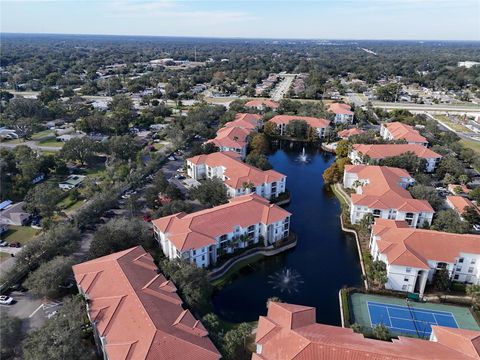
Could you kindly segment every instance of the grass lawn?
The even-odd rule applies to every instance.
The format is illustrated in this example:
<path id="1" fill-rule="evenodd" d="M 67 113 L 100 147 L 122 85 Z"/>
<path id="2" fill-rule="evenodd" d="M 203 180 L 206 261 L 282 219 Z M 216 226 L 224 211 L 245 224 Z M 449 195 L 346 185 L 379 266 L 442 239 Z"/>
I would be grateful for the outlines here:
<path id="1" fill-rule="evenodd" d="M 154 143 L 153 145 L 154 147 L 157 151 L 166 146 L 164 145 L 166 144 L 160 143 Z"/>
<path id="2" fill-rule="evenodd" d="M 1 252 L 0 250 L 0 263 L 1 263 L 6 260 L 10 258 L 11 258 L 11 255 L 9 253 Z"/>
<path id="3" fill-rule="evenodd" d="M 3 143 L 10 144 L 19 144 L 23 143 L 23 139 L 12 139 L 10 140 L 4 140 Z"/>
<path id="4" fill-rule="evenodd" d="M 40 232 L 40 231 L 29 226 L 10 226 L 8 231 L 2 235 L 2 240 L 9 242 L 19 242 L 23 245 L 27 243 Z"/>
<path id="5" fill-rule="evenodd" d="M 460 142 L 462 145 L 473 150 L 478 153 L 480 153 L 480 142 L 471 140 L 461 139 Z"/>
<path id="6" fill-rule="evenodd" d="M 451 128 L 456 131 L 463 132 L 470 132 L 470 130 L 464 126 L 458 123 L 456 123 L 449 119 L 447 116 L 443 115 L 436 115 L 435 117 L 441 121 L 443 123 L 447 125 Z"/>
<path id="7" fill-rule="evenodd" d="M 50 130 L 46 130 L 35 133 L 30 137 L 34 140 L 38 140 L 47 137 L 54 137 L 55 135 L 54 131 Z"/>
<path id="8" fill-rule="evenodd" d="M 56 141 L 56 139 L 54 138 L 48 138 L 50 139 L 46 139 L 39 141 L 39 146 L 59 147 L 63 147 L 64 143 L 60 141 Z"/>

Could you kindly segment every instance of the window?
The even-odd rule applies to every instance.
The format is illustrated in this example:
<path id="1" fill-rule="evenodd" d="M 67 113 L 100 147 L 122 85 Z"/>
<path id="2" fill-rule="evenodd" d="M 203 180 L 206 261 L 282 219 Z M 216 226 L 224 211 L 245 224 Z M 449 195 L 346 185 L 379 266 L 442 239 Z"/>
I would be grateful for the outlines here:
<path id="1" fill-rule="evenodd" d="M 473 265 L 476 263 L 476 259 L 472 259 L 471 262 L 472 266 Z"/>
<path id="2" fill-rule="evenodd" d="M 406 270 L 407 273 L 410 273 L 412 269 L 409 267 L 407 267 Z"/>
<path id="3" fill-rule="evenodd" d="M 404 282 L 408 282 L 409 280 L 409 278 L 408 277 L 404 277 Z"/>
<path id="4" fill-rule="evenodd" d="M 248 232 L 253 232 L 255 229 L 255 225 L 252 225 L 248 227 Z"/>
<path id="5" fill-rule="evenodd" d="M 408 285 L 403 285 L 402 288 L 403 291 L 407 291 L 408 289 Z"/>
<path id="6" fill-rule="evenodd" d="M 464 261 L 464 258 L 459 258 L 458 262 L 461 263 L 465 262 Z"/>
<path id="7" fill-rule="evenodd" d="M 381 213 L 381 210 L 377 209 L 374 209 L 373 212 L 373 217 L 380 217 Z"/>
<path id="8" fill-rule="evenodd" d="M 220 242 L 223 242 L 227 240 L 227 235 L 225 234 L 221 236 L 220 237 Z"/>
<path id="9" fill-rule="evenodd" d="M 458 275 L 454 275 L 454 280 L 458 280 L 459 279 L 459 275 L 457 274 Z"/>
<path id="10" fill-rule="evenodd" d="M 468 269 L 468 273 L 473 273 L 474 269 L 474 267 L 469 267 Z"/>
<path id="11" fill-rule="evenodd" d="M 457 267 L 456 270 L 458 272 L 460 272 L 462 268 L 461 267 Z"/>
<path id="12" fill-rule="evenodd" d="M 196 250 L 194 248 L 193 253 L 193 255 L 196 255 Z"/>
<path id="13" fill-rule="evenodd" d="M 202 255 L 202 261 L 206 260 L 205 259 L 205 255 Z"/>
<path id="14" fill-rule="evenodd" d="M 437 263 L 437 269 L 446 269 L 447 267 L 447 263 L 446 263 L 441 262 Z"/>

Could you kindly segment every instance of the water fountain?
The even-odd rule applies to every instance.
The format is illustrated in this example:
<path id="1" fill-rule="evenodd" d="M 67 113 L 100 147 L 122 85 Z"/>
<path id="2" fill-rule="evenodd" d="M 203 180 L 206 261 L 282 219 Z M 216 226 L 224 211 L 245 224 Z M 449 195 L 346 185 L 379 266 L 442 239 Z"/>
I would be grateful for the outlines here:
<path id="1" fill-rule="evenodd" d="M 294 292 L 298 292 L 298 286 L 304 282 L 301 279 L 301 277 L 298 272 L 292 269 L 286 268 L 271 275 L 268 282 L 272 285 L 273 289 L 278 289 L 281 293 L 286 292 L 290 293 Z"/>
<path id="2" fill-rule="evenodd" d="M 308 158 L 305 152 L 305 147 L 302 148 L 302 153 L 299 155 L 298 160 L 303 163 L 307 163 L 308 162 Z"/>

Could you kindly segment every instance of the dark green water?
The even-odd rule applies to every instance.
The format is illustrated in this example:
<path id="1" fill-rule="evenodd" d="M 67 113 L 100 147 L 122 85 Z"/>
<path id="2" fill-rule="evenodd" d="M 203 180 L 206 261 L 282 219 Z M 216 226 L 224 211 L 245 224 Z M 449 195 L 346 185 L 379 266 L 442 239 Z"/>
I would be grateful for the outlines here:
<path id="1" fill-rule="evenodd" d="M 356 286 L 361 284 L 361 273 L 354 237 L 342 232 L 339 219 L 340 205 L 334 194 L 324 188 L 323 184 L 322 173 L 334 161 L 334 156 L 317 150 L 307 150 L 309 162 L 304 164 L 297 159 L 302 150 L 298 145 L 293 148 L 286 146 L 272 154 L 269 159 L 275 170 L 287 175 L 287 187 L 292 195 L 292 202 L 285 208 L 292 213 L 291 228 L 298 236 L 298 246 L 286 253 L 268 258 L 244 268 L 232 278 L 230 282 L 214 294 L 212 300 L 216 313 L 228 321 L 237 322 L 258 320 L 258 316 L 266 314 L 266 302 L 269 297 L 276 296 L 287 302 L 317 307 L 317 320 L 322 323 L 340 325 L 338 291 L 343 285 Z M 299 276 L 284 287 L 287 289 L 279 289 L 283 278 L 280 274 L 287 269 L 293 270 Z"/>

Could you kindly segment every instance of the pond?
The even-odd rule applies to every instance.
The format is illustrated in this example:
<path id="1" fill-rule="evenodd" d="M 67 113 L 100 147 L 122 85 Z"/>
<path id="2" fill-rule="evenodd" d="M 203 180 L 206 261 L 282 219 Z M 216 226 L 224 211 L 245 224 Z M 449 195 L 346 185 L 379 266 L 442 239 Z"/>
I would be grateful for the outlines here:
<path id="1" fill-rule="evenodd" d="M 346 234 L 341 230 L 339 216 L 341 211 L 340 204 L 333 193 L 323 185 L 322 173 L 334 160 L 334 156 L 316 149 L 306 150 L 307 162 L 301 161 L 302 148 L 300 144 L 291 145 L 287 143 L 282 145 L 268 157 L 275 170 L 287 175 L 287 187 L 291 192 L 292 202 L 284 208 L 292 213 L 291 228 L 298 236 L 298 243 L 295 248 L 285 253 L 269 258 L 265 258 L 240 270 L 225 286 L 215 292 L 212 301 L 216 313 L 229 322 L 257 321 L 259 315 L 266 315 L 266 302 L 268 298 L 275 296 L 286 302 L 316 307 L 317 311 L 317 321 L 325 324 L 340 325 L 338 290 L 345 285 L 358 287 L 361 283 L 361 272 L 355 240 L 352 235 Z"/>

